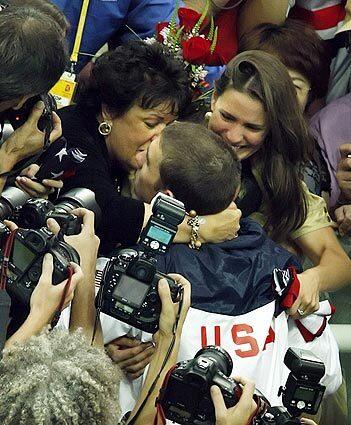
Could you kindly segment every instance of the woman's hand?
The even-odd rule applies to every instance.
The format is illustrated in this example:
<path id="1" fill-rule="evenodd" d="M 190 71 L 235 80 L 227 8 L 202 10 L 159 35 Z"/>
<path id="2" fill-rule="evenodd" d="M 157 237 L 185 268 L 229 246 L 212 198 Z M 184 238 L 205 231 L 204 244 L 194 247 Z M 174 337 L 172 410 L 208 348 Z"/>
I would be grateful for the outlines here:
<path id="1" fill-rule="evenodd" d="M 39 315 L 43 318 L 45 317 L 48 322 L 50 322 L 61 301 L 67 283 L 67 279 L 57 285 L 52 285 L 53 262 L 53 258 L 51 254 L 46 254 L 43 259 L 42 272 L 40 279 L 32 294 L 30 301 L 31 314 Z M 77 285 L 83 278 L 83 274 L 81 269 L 76 263 L 71 263 L 73 270 L 73 274 L 71 278 L 71 283 L 66 295 L 63 306 L 64 310 L 72 300 L 74 295 L 74 291 Z"/>
<path id="2" fill-rule="evenodd" d="M 39 165 L 35 164 L 32 164 L 23 170 L 22 169 L 21 175 L 16 178 L 16 186 L 28 193 L 31 197 L 36 198 L 36 197 L 45 198 L 50 194 L 54 192 L 54 190 L 59 189 L 63 187 L 63 182 L 60 180 L 44 179 L 42 182 L 34 181 L 32 179 L 40 169 Z"/>
<path id="3" fill-rule="evenodd" d="M 202 217 L 203 222 L 200 226 L 199 231 L 199 240 L 203 243 L 218 243 L 233 239 L 233 238 L 237 237 L 240 226 L 239 222 L 241 217 L 241 212 L 233 201 L 227 209 L 217 214 Z"/>
<path id="4" fill-rule="evenodd" d="M 216 386 L 211 386 L 211 396 L 215 409 L 216 421 L 216 425 L 246 425 L 249 423 L 250 419 L 257 409 L 257 406 L 253 399 L 255 387 L 254 383 L 240 377 L 233 378 L 238 382 L 242 384 L 242 394 L 237 404 L 230 408 L 226 407 L 220 388 Z"/>
<path id="5" fill-rule="evenodd" d="M 314 273 L 310 271 L 311 269 L 297 275 L 297 277 L 300 283 L 300 288 L 298 297 L 292 307 L 287 312 L 295 319 L 301 319 L 302 315 L 304 317 L 311 314 L 319 309 L 319 296 L 320 290 L 319 283 Z"/>
<path id="6" fill-rule="evenodd" d="M 178 314 L 179 304 L 177 301 L 175 304 L 172 300 L 169 285 L 166 279 L 159 279 L 158 287 L 158 291 L 161 301 L 162 307 L 159 322 L 159 330 L 155 336 L 156 341 L 159 336 L 172 336 L 175 322 Z M 190 306 L 191 289 L 189 281 L 179 274 L 169 274 L 168 276 L 174 279 L 177 283 L 177 284 L 183 288 L 183 300 L 177 329 L 177 333 L 180 334 L 188 311 Z"/>

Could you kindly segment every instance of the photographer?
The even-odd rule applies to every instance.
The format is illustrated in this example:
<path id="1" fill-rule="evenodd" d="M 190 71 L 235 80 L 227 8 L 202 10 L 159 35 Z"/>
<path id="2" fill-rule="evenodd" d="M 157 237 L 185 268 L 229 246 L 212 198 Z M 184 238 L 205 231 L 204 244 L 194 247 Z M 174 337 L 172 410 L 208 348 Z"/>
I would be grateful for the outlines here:
<path id="1" fill-rule="evenodd" d="M 69 334 L 65 330 L 56 329 L 25 341 L 31 332 L 23 332 L 22 328 L 8 341 L 4 359 L 0 364 L 1 383 L 0 394 L 2 401 L 0 408 L 0 422 L 10 424 L 20 423 L 34 425 L 42 423 L 65 423 L 82 424 L 91 423 L 112 425 L 117 423 L 119 416 L 118 390 L 120 375 L 120 370 L 105 356 L 98 331 L 94 341 L 95 347 L 88 346 L 92 339 L 95 319 L 94 294 L 94 274 L 98 241 L 94 231 L 94 216 L 92 212 L 79 208 L 74 213 L 83 218 L 82 230 L 79 235 L 66 237 L 66 241 L 78 250 L 84 275 L 80 280 L 72 306 L 70 329 L 84 328 Z M 150 385 L 160 373 L 160 365 L 165 357 L 173 337 L 173 330 L 178 310 L 178 304 L 172 302 L 168 285 L 160 281 L 159 292 L 162 303 L 159 331 L 157 335 L 157 344 L 156 353 L 150 365 L 150 370 L 141 397 L 140 403 L 149 391 Z M 166 372 L 174 363 L 177 356 L 181 331 L 190 302 L 190 285 L 183 277 L 174 275 L 174 277 L 184 290 L 184 297 L 174 345 L 167 363 L 159 378 L 159 382 L 153 390 L 135 423 L 140 425 L 150 423 L 144 420 L 155 415 L 155 399 Z M 38 285 L 32 296 L 32 306 L 39 304 L 35 318 L 40 322 L 40 309 L 55 311 L 56 306 L 53 300 L 53 292 L 57 287 L 51 286 L 46 302 L 34 302 L 42 286 Z M 53 232 L 59 231 L 59 225 L 51 219 L 47 224 Z M 51 271 L 45 266 L 46 276 Z"/>
<path id="2" fill-rule="evenodd" d="M 22 6 L 11 5 L 0 11 L 0 53 L 1 57 L 0 70 L 0 124 L 6 119 L 6 112 L 11 109 L 20 109 L 28 99 L 46 92 L 53 86 L 60 77 L 67 63 L 67 53 L 64 38 L 65 28 L 44 9 L 36 6 Z M 44 110 L 43 102 L 39 101 L 34 107 L 27 121 L 7 138 L 0 147 L 0 173 L 10 172 L 18 162 L 40 151 L 44 142 L 44 133 L 38 129 L 38 122 Z M 60 137 L 62 132 L 60 120 L 57 115 L 53 112 L 53 129 L 50 135 L 51 142 Z M 0 189 L 1 191 L 7 179 L 3 176 L 0 180 Z"/>

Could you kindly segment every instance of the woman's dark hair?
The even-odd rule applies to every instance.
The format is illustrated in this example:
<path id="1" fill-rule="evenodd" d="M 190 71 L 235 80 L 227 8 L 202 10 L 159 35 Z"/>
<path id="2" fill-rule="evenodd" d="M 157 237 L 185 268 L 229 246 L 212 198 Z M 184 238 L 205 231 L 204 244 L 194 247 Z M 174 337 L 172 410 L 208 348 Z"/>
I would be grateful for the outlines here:
<path id="1" fill-rule="evenodd" d="M 0 97 L 0 101 L 12 100 L 27 95 L 34 95 L 46 92 L 56 83 L 62 74 L 68 62 L 68 53 L 60 26 L 47 14 L 34 7 L 26 6 L 10 6 L 0 12 Z"/>
<path id="2" fill-rule="evenodd" d="M 301 165 L 310 158 L 314 146 L 304 119 L 297 102 L 296 92 L 286 69 L 278 59 L 267 53 L 260 51 L 249 51 L 240 54 L 229 63 L 221 77 L 216 83 L 215 90 L 219 97 L 226 89 L 230 88 L 246 94 L 252 98 L 261 102 L 265 110 L 267 134 L 261 148 L 255 155 L 263 186 L 263 195 L 268 206 L 265 227 L 273 239 L 280 241 L 286 240 L 290 233 L 300 227 L 306 219 L 307 210 L 306 199 L 302 186 L 300 171 Z"/>
<path id="3" fill-rule="evenodd" d="M 108 52 L 99 57 L 93 67 L 89 81 L 80 87 L 77 97 L 77 104 L 89 109 L 96 114 L 100 112 L 103 104 L 107 107 L 110 114 L 116 117 L 125 114 L 132 106 L 137 105 L 144 109 L 151 109 L 165 103 L 169 106 L 169 112 L 180 115 L 190 100 L 190 85 L 188 75 L 182 62 L 176 59 L 164 46 L 157 42 L 149 44 L 139 40 L 129 42 L 116 48 L 114 51 Z"/>
<path id="4" fill-rule="evenodd" d="M 255 50 L 259 50 L 264 51 L 278 57 L 285 66 L 303 75 L 311 83 L 311 92 L 309 102 L 316 98 L 322 98 L 326 95 L 328 87 L 330 71 L 330 52 L 328 44 L 320 38 L 314 29 L 307 24 L 301 21 L 292 19 L 287 19 L 283 24 L 279 25 L 267 23 L 260 24 L 244 35 L 240 38 L 238 47 L 239 53 L 244 51 Z"/>

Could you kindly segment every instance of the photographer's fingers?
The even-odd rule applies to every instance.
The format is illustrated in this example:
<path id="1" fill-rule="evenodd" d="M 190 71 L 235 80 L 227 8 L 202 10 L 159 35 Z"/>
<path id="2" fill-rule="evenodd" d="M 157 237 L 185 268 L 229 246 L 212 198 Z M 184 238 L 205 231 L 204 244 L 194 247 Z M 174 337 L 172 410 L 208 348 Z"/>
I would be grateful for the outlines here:
<path id="1" fill-rule="evenodd" d="M 53 142 L 60 137 L 61 137 L 62 133 L 62 128 L 61 121 L 59 117 L 56 112 L 53 111 L 52 113 L 52 117 L 53 129 L 50 135 L 50 142 Z"/>
<path id="2" fill-rule="evenodd" d="M 52 283 L 53 263 L 53 256 L 48 253 L 44 255 L 42 265 L 42 271 L 38 284 L 39 285 L 45 284 L 46 285 L 51 285 Z"/>
<path id="3" fill-rule="evenodd" d="M 83 208 L 79 208 L 72 210 L 71 213 L 83 219 L 83 229 L 87 230 L 91 232 L 95 233 L 94 228 L 95 214 L 90 210 Z"/>
<path id="4" fill-rule="evenodd" d="M 38 101 L 34 106 L 26 122 L 26 124 L 30 124 L 28 125 L 37 127 L 38 122 L 40 118 L 43 113 L 45 106 L 43 102 L 42 101 Z"/>
<path id="5" fill-rule="evenodd" d="M 242 393 L 238 402 L 235 407 L 235 411 L 238 415 L 246 420 L 245 424 L 256 410 L 257 406 L 253 398 L 254 393 L 255 389 L 255 384 L 251 381 L 245 378 L 241 377 L 234 377 L 235 380 L 242 385 Z"/>
<path id="6" fill-rule="evenodd" d="M 224 401 L 222 394 L 219 387 L 217 386 L 211 386 L 210 392 L 213 403 L 215 409 L 216 425 L 226 425 L 227 423 L 226 419 L 227 415 L 227 408 Z"/>
<path id="7" fill-rule="evenodd" d="M 53 234 L 58 235 L 58 234 L 60 230 L 60 226 L 56 220 L 52 218 L 49 218 L 47 221 L 47 226 L 48 228 Z"/>
<path id="8" fill-rule="evenodd" d="M 161 313 L 163 313 L 167 315 L 167 316 L 172 315 L 174 311 L 173 308 L 173 302 L 171 296 L 169 285 L 166 279 L 164 278 L 163 278 L 159 280 L 158 285 L 158 292 L 161 302 L 162 308 Z"/>
<path id="9" fill-rule="evenodd" d="M 18 229 L 18 225 L 13 222 L 9 220 L 4 220 L 4 224 L 9 228 L 9 230 L 13 231 L 17 229 Z"/>
<path id="10" fill-rule="evenodd" d="M 184 316 L 184 320 L 186 315 L 186 314 L 191 304 L 191 286 L 190 282 L 183 276 L 178 274 L 176 274 L 171 273 L 167 275 L 172 278 L 176 281 L 176 283 L 182 287 L 183 291 L 183 298 L 182 313 Z"/>

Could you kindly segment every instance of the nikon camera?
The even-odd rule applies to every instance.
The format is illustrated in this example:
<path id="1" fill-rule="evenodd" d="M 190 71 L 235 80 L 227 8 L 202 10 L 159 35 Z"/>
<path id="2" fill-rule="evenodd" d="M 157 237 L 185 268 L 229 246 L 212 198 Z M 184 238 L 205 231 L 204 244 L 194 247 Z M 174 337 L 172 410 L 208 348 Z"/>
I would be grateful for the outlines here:
<path id="1" fill-rule="evenodd" d="M 81 229 L 81 219 L 70 213 L 73 209 L 80 207 L 92 209 L 98 222 L 101 212 L 96 202 L 94 193 L 87 189 L 81 188 L 71 190 L 57 200 L 55 205 L 45 199 L 28 199 L 28 195 L 16 187 L 9 187 L 4 190 L 0 199 L 0 220 L 14 218 L 21 228 L 17 230 L 11 246 L 8 246 L 10 233 L 9 229 L 0 221 L 0 264 L 4 263 L 4 256 L 8 257 L 7 279 L 7 290 L 11 296 L 24 304 L 29 304 L 31 295 L 41 275 L 43 258 L 46 253 L 51 253 L 53 257 L 53 284 L 57 284 L 68 278 L 68 268 L 71 261 L 79 264 L 79 256 L 75 249 L 50 232 L 45 226 L 48 218 L 55 218 L 59 223 L 63 233 L 67 235 L 78 234 Z"/>
<path id="2" fill-rule="evenodd" d="M 79 264 L 80 260 L 77 251 L 72 247 L 59 239 L 46 228 L 37 230 L 23 229 L 18 229 L 14 238 L 12 247 L 8 262 L 7 277 L 8 278 L 6 287 L 9 294 L 22 303 L 28 305 L 33 291 L 38 282 L 41 275 L 43 258 L 46 253 L 52 254 L 54 268 L 52 278 L 52 284 L 58 284 L 68 278 L 69 274 L 69 267 L 71 261 Z M 2 246 L 0 253 L 0 263 L 3 264 L 4 258 L 5 246 L 10 234 L 9 230 L 5 225 L 0 222 L 0 242 Z"/>
<path id="3" fill-rule="evenodd" d="M 180 288 L 173 279 L 157 271 L 155 256 L 165 254 L 172 242 L 177 231 L 178 225 L 183 221 L 185 214 L 184 204 L 166 195 L 160 193 L 154 198 L 152 210 L 153 214 L 149 220 L 140 237 L 139 250 L 125 249 L 118 252 L 116 256 L 109 260 L 104 270 L 99 292 L 96 298 L 96 306 L 104 313 L 146 332 L 154 333 L 158 330 L 161 302 L 158 293 L 158 282 L 161 278 L 165 278 L 169 284 L 172 300 L 176 301 L 180 294 Z"/>

